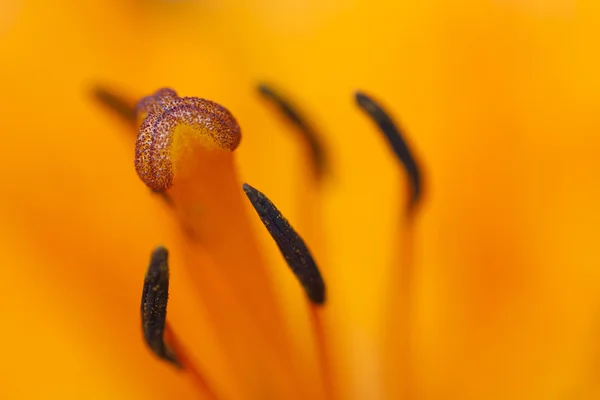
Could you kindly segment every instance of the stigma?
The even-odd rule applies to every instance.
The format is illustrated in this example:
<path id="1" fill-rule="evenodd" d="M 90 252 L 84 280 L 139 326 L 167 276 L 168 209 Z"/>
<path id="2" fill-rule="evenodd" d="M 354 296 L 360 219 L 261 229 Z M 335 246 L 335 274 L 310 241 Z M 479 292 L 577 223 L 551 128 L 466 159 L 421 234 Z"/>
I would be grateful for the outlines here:
<path id="1" fill-rule="evenodd" d="M 209 151 L 230 152 L 236 149 L 241 139 L 240 127 L 230 112 L 224 107 L 212 101 L 194 97 L 178 97 L 174 89 L 159 89 L 155 94 L 144 98 L 137 104 L 136 117 L 140 125 L 135 148 L 135 167 L 138 175 L 145 184 L 156 192 L 163 192 L 171 187 L 181 160 L 199 148 Z"/>

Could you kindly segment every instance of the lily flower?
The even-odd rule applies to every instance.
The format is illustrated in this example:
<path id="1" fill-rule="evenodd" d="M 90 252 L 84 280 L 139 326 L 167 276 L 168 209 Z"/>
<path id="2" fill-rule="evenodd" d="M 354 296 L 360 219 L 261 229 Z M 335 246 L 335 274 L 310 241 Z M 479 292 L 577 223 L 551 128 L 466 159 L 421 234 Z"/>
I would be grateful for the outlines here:
<path id="1" fill-rule="evenodd" d="M 486 0 L 402 2 L 335 1 L 238 1 L 6 0 L 0 6 L 0 46 L 3 95 L 0 123 L 3 145 L 0 208 L 4 281 L 1 292 L 4 353 L 0 398 L 289 399 L 593 399 L 600 397 L 598 370 L 600 259 L 594 241 L 600 218 L 598 116 L 598 10 L 595 2 Z"/>

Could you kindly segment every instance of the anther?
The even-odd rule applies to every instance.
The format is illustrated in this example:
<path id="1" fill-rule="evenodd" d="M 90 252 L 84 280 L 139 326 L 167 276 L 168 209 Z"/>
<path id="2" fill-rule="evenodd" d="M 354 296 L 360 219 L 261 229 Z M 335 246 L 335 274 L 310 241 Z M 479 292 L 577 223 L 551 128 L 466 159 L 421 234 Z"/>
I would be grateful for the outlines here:
<path id="1" fill-rule="evenodd" d="M 316 175 L 320 178 L 322 177 L 327 168 L 327 161 L 325 152 L 322 144 L 319 139 L 319 135 L 314 129 L 292 104 L 279 93 L 269 86 L 265 84 L 259 84 L 258 89 L 265 99 L 273 103 L 286 118 L 295 126 L 302 137 L 306 142 L 309 148 Z"/>
<path id="2" fill-rule="evenodd" d="M 261 220 L 276 243 L 288 265 L 303 287 L 308 297 L 313 304 L 320 305 L 325 304 L 326 292 L 325 285 L 319 270 L 310 252 L 302 239 L 290 225 L 287 220 L 275 206 L 265 195 L 248 184 L 244 184 L 243 188 L 247 196 Z"/>
<path id="3" fill-rule="evenodd" d="M 103 86 L 96 86 L 93 90 L 93 94 L 96 100 L 127 123 L 132 124 L 136 124 L 136 115 L 135 102 L 133 102 Z"/>
<path id="4" fill-rule="evenodd" d="M 377 102 L 367 95 L 358 91 L 355 95 L 355 99 L 360 108 L 363 110 L 372 118 L 386 138 L 389 144 L 396 156 L 403 165 L 408 175 L 412 189 L 410 208 L 414 207 L 418 202 L 422 193 L 422 176 L 418 165 L 407 144 L 402 136 L 401 132 L 389 115 Z"/>
<path id="5" fill-rule="evenodd" d="M 154 354 L 160 358 L 169 362 L 179 367 L 180 365 L 174 354 L 164 340 L 164 335 L 166 320 L 169 284 L 168 250 L 163 247 L 158 247 L 152 254 L 144 282 L 141 304 L 142 331 L 146 342 Z"/>

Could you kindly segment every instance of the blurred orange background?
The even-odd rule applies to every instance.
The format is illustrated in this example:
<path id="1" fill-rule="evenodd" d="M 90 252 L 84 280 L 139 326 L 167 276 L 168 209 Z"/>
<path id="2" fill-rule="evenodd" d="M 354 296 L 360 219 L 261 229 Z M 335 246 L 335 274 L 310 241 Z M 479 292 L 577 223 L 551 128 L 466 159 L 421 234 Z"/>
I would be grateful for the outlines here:
<path id="1" fill-rule="evenodd" d="M 426 172 L 427 195 L 415 228 L 415 394 L 420 399 L 600 399 L 600 255 L 596 242 L 600 225 L 600 113 L 600 4 L 595 1 L 543 0 L 306 1 L 4 0 L 0 6 L 0 133 L 2 137 L 0 208 L 4 284 L 0 293 L 4 361 L 0 371 L 0 399 L 46 398 L 132 399 L 193 398 L 193 388 L 181 375 L 154 359 L 140 338 L 139 294 L 150 251 L 161 242 L 173 250 L 170 320 L 181 329 L 193 353 L 193 340 L 210 343 L 216 333 L 194 320 L 203 311 L 188 298 L 194 294 L 177 268 L 178 233 L 166 207 L 150 195 L 133 168 L 133 136 L 128 127 L 94 102 L 90 89 L 100 82 L 136 99 L 166 85 L 183 95 L 204 97 L 225 105 L 238 119 L 244 135 L 237 157 L 241 177 L 264 191 L 302 232 L 321 262 L 329 289 L 329 321 L 335 385 L 342 399 L 392 399 L 388 385 L 397 372 L 389 369 L 383 337 L 390 317 L 388 285 L 394 265 L 405 177 L 381 136 L 352 102 L 353 91 L 361 88 L 381 100 L 402 125 Z M 256 84 L 265 80 L 285 89 L 319 127 L 332 162 L 325 186 L 318 193 L 302 173 L 306 160 L 288 126 L 258 99 Z M 302 293 L 257 219 L 253 219 L 295 336 L 290 339 L 301 358 L 308 331 Z M 198 363 L 230 398 L 261 398 L 238 387 L 217 356 L 197 350 Z M 322 233 L 305 216 L 307 200 L 320 209 Z M 300 381 L 311 382 L 313 360 L 306 356 Z"/>

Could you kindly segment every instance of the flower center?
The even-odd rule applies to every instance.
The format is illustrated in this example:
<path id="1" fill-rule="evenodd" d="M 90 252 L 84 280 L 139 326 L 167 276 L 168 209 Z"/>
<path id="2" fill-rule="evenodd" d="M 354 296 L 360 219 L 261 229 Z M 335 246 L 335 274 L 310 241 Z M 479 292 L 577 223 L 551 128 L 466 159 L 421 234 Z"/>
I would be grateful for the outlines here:
<path id="1" fill-rule="evenodd" d="M 138 120 L 142 120 L 136 144 L 135 166 L 138 174 L 144 183 L 155 191 L 160 192 L 168 189 L 172 186 L 174 177 L 185 160 L 196 153 L 199 148 L 208 151 L 222 150 L 233 151 L 239 144 L 241 137 L 240 129 L 234 117 L 221 105 L 205 99 L 187 97 L 179 98 L 172 89 L 161 89 L 154 94 L 141 100 L 137 108 Z"/>

